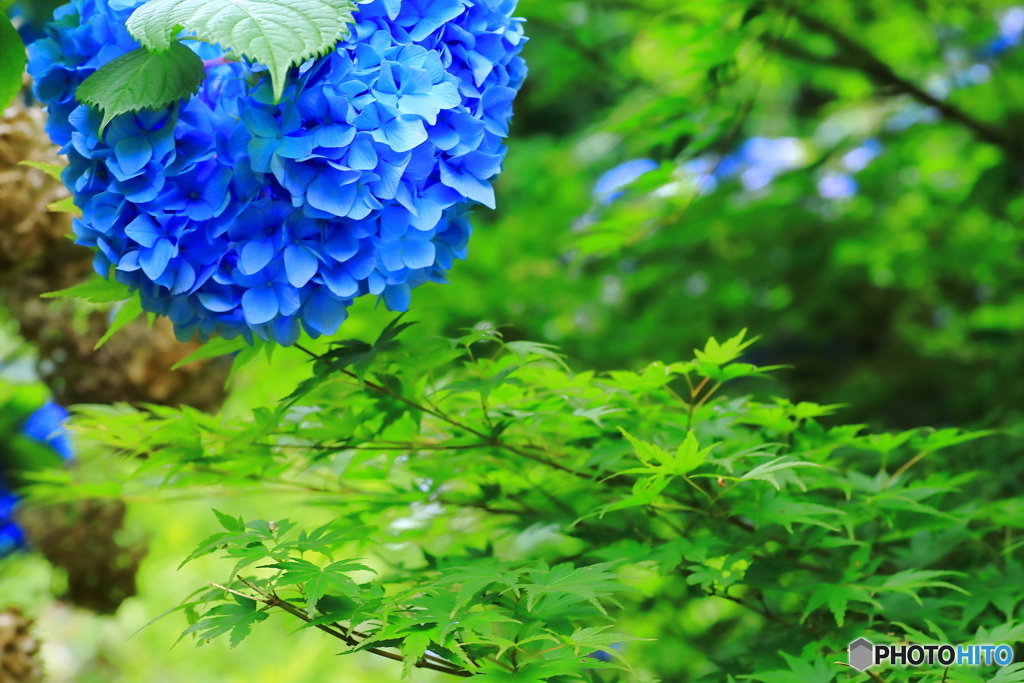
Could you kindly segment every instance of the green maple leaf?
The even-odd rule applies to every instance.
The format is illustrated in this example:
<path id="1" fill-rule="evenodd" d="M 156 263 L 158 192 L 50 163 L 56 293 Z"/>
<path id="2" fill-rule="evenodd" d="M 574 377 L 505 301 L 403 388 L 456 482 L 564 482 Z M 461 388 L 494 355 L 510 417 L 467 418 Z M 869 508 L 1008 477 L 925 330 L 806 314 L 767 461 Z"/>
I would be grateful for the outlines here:
<path id="1" fill-rule="evenodd" d="M 226 50 L 267 66 L 272 80 L 275 101 L 280 101 L 289 69 L 312 57 L 321 55 L 333 48 L 338 41 L 346 36 L 355 6 L 350 0 L 304 0 L 298 3 L 291 0 L 151 0 L 134 11 L 127 23 L 128 30 L 144 47 L 160 53 L 171 48 L 173 39 L 181 29 L 194 33 L 201 39 L 220 44 Z"/>
<path id="2" fill-rule="evenodd" d="M 489 585 L 498 584 L 504 587 L 518 597 L 521 586 L 518 579 L 525 570 L 507 570 L 498 566 L 481 564 L 471 566 L 459 567 L 445 571 L 444 575 L 435 582 L 435 586 L 445 586 L 453 584 L 463 584 L 456 600 L 456 606 L 462 606 Z"/>
<path id="3" fill-rule="evenodd" d="M 823 605 L 827 605 L 832 613 L 839 628 L 843 627 L 849 601 L 855 601 L 867 603 L 881 612 L 882 606 L 872 597 L 870 588 L 858 585 L 841 585 L 822 583 L 817 586 L 811 596 L 801 618 L 801 624 L 811 612 Z"/>
<path id="4" fill-rule="evenodd" d="M 370 571 L 375 573 L 373 569 L 354 560 L 339 561 L 322 568 L 306 560 L 295 559 L 266 566 L 260 568 L 272 568 L 281 570 L 285 573 L 277 582 L 278 586 L 303 584 L 303 592 L 307 602 L 307 613 L 311 618 L 315 612 L 317 603 L 326 594 L 337 594 L 355 597 L 358 593 L 357 584 L 345 574 L 357 571 Z"/>
<path id="5" fill-rule="evenodd" d="M 196 633 L 204 640 L 210 640 L 226 633 L 230 632 L 230 646 L 233 648 L 250 633 L 252 625 L 266 619 L 268 615 L 264 612 L 258 610 L 256 601 L 236 596 L 236 603 L 226 603 L 212 608 L 197 622 L 188 627 L 181 636 Z"/>
<path id="6" fill-rule="evenodd" d="M 131 292 L 127 286 L 113 280 L 107 280 L 94 273 L 90 279 L 66 289 L 42 294 L 42 298 L 71 298 L 83 300 L 92 303 L 112 303 L 125 301 L 131 298 Z"/>
<path id="7" fill-rule="evenodd" d="M 618 581 L 616 575 L 608 571 L 609 564 L 598 564 L 575 569 L 568 563 L 555 566 L 548 571 L 532 570 L 529 574 L 534 583 L 523 585 L 529 597 L 527 608 L 531 610 L 540 598 L 546 595 L 568 594 L 585 600 L 602 612 L 607 613 L 599 601 L 616 592 L 630 589 Z"/>

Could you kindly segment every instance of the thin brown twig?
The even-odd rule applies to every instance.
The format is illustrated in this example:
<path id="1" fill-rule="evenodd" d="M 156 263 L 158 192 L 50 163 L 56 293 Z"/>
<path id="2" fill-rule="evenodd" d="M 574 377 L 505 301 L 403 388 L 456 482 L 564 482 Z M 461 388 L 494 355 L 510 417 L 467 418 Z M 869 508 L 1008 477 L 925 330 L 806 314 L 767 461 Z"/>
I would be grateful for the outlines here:
<path id="1" fill-rule="evenodd" d="M 260 595 L 257 599 L 228 589 L 224 590 L 267 604 L 270 607 L 276 607 L 308 623 L 314 620 L 293 605 L 272 592 L 265 592 L 239 575 L 238 580 Z M 414 664 L 415 667 L 433 670 L 461 677 L 471 677 L 473 673 L 440 658 L 426 655 Z M 348 634 L 338 625 L 316 624 L 316 628 L 344 642 L 351 647 L 357 647 L 360 643 L 352 635 Z M 404 656 L 378 648 L 366 648 L 365 651 L 394 661 L 405 662 Z"/>
<path id="2" fill-rule="evenodd" d="M 426 407 L 412 400 L 394 392 L 386 387 L 371 381 L 362 379 L 355 373 L 344 368 L 341 373 L 355 379 L 365 386 L 377 392 L 404 403 L 418 410 L 432 415 L 455 427 L 471 434 L 483 440 L 487 445 L 509 451 L 519 456 L 572 475 L 590 481 L 594 479 L 592 475 L 574 470 L 559 463 L 537 455 L 526 452 L 520 448 L 506 443 L 495 437 L 487 435 L 454 419 L 436 409 Z M 295 347 L 319 361 L 320 356 L 296 343 Z"/>

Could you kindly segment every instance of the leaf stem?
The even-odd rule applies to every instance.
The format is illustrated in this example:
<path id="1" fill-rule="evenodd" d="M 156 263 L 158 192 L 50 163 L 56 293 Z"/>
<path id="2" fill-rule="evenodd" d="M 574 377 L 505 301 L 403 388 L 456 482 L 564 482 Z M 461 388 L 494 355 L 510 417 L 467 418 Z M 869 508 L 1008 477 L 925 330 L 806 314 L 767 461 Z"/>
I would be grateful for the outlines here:
<path id="1" fill-rule="evenodd" d="M 308 623 L 314 621 L 293 605 L 272 592 L 265 592 L 239 575 L 238 580 L 262 596 L 256 599 L 272 607 L 277 607 L 290 614 Z M 461 677 L 471 677 L 473 673 L 461 668 L 457 668 L 451 663 L 436 657 L 429 659 L 425 657 L 414 663 L 415 667 L 433 670 Z M 346 634 L 338 625 L 316 624 L 316 628 L 344 642 L 351 647 L 358 647 L 360 643 L 352 635 Z M 399 662 L 404 662 L 406 658 L 399 654 L 388 652 L 380 648 L 366 648 L 366 652 Z M 253 598 L 229 589 L 225 589 L 249 599 Z"/>

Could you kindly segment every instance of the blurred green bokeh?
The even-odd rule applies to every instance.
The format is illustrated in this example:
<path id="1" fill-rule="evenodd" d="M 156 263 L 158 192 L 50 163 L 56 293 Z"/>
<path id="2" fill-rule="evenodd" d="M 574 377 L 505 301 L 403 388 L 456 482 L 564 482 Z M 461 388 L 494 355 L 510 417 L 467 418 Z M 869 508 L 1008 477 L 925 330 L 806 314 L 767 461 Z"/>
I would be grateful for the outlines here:
<path id="1" fill-rule="evenodd" d="M 414 292 L 411 316 L 425 334 L 452 336 L 484 320 L 504 327 L 506 338 L 545 341 L 562 347 L 575 369 L 640 368 L 651 361 L 684 359 L 709 336 L 728 337 L 743 327 L 762 337 L 750 362 L 794 366 L 748 390 L 847 406 L 837 419 L 891 429 L 924 425 L 1021 430 L 1024 420 L 1024 50 L 1019 47 L 1024 10 L 995 0 L 833 0 L 813 2 L 710 0 L 520 0 L 520 14 L 527 18 L 529 78 L 519 100 L 496 212 L 477 211 L 468 261 L 456 265 L 449 285 L 428 285 Z M 36 555 L 0 563 L 0 602 L 23 604 L 39 615 L 53 681 L 291 681 L 354 680 L 397 679 L 399 666 L 365 657 L 335 661 L 331 643 L 309 630 L 282 643 L 278 629 L 260 629 L 237 651 L 218 641 L 195 652 L 187 641 L 168 651 L 184 626 L 175 615 L 125 639 L 220 570 L 209 557 L 175 572 L 176 563 L 209 531 L 209 500 L 166 503 L 154 500 L 132 505 L 128 531 L 151 538 L 139 579 L 139 596 L 128 600 L 114 617 L 101 618 L 54 604 L 49 596 L 61 579 Z M 237 376 L 224 411 L 235 415 L 285 396 L 309 370 L 303 354 L 280 348 L 270 364 L 260 359 Z M 212 503 L 228 513 L 319 521 L 318 511 L 297 498 L 238 497 Z M 641 157 L 658 164 L 609 205 L 591 193 L 602 173 Z M 338 336 L 369 338 L 391 315 L 361 301 Z M 1019 475 L 1020 440 L 1004 438 L 983 457 L 1007 465 L 1008 481 Z M 708 615 L 692 614 L 686 620 L 714 622 Z M 735 606 L 709 605 L 719 616 Z"/>

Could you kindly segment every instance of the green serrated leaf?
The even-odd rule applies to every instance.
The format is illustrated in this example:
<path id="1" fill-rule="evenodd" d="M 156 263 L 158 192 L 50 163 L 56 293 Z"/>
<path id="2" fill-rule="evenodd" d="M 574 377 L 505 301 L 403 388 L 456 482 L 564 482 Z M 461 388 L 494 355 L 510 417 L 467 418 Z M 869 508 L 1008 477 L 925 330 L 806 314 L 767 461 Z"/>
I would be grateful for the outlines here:
<path id="1" fill-rule="evenodd" d="M 565 356 L 557 352 L 556 347 L 546 344 L 527 341 L 513 341 L 504 345 L 516 354 L 521 360 L 525 360 L 528 356 L 533 355 L 539 356 L 556 362 L 568 373 L 570 369 L 564 360 Z"/>
<path id="2" fill-rule="evenodd" d="M 322 569 L 313 563 L 302 559 L 294 559 L 289 561 L 264 566 L 260 568 L 272 568 L 281 570 L 285 573 L 277 582 L 279 586 L 302 584 L 305 597 L 307 601 L 307 614 L 312 618 L 318 602 L 326 594 L 336 594 L 354 596 L 358 591 L 356 583 L 345 574 L 358 571 L 375 571 L 371 568 L 353 560 L 335 562 Z"/>
<path id="3" fill-rule="evenodd" d="M 235 357 L 230 371 L 225 381 L 225 386 L 229 385 L 231 381 L 240 370 L 257 358 L 262 349 L 263 341 L 257 338 L 255 338 L 252 346 L 244 346 L 241 350 Z"/>
<path id="4" fill-rule="evenodd" d="M 24 44 L 19 34 L 4 12 L 0 12 L 0 112 L 4 109 L 17 97 L 22 85 L 22 77 L 26 64 L 26 53 Z"/>
<path id="5" fill-rule="evenodd" d="M 128 30 L 144 46 L 152 50 L 163 51 L 170 49 L 173 37 L 182 29 L 196 34 L 199 38 L 220 44 L 226 50 L 267 66 L 272 80 L 275 102 L 281 98 L 289 69 L 308 59 L 325 53 L 334 47 L 338 40 L 346 36 L 355 6 L 350 0 L 305 0 L 300 3 L 289 0 L 151 0 L 134 11 L 127 23 Z"/>
<path id="6" fill-rule="evenodd" d="M 528 573 L 535 584 L 526 584 L 524 587 L 529 597 L 527 608 L 531 610 L 542 596 L 563 594 L 572 596 L 590 603 L 603 614 L 607 613 L 600 601 L 602 598 L 611 602 L 610 596 L 614 592 L 630 590 L 618 580 L 618 576 L 608 571 L 609 564 L 597 564 L 574 569 L 571 564 L 563 563 L 552 568 L 548 571 L 533 570 Z"/>
<path id="7" fill-rule="evenodd" d="M 672 457 L 668 452 L 656 445 L 641 440 L 634 437 L 623 428 L 619 427 L 618 429 L 633 446 L 637 456 L 645 465 L 649 465 L 653 462 L 660 464 L 668 463 L 672 461 Z"/>
<path id="8" fill-rule="evenodd" d="M 51 177 L 58 181 L 62 181 L 62 173 L 65 167 L 61 165 L 50 163 L 28 160 L 18 161 L 19 165 L 30 167 L 42 171 Z"/>
<path id="9" fill-rule="evenodd" d="M 230 632 L 230 645 L 233 649 L 250 633 L 252 625 L 266 619 L 268 615 L 264 611 L 257 611 L 257 603 L 253 600 L 236 597 L 236 604 L 228 603 L 212 608 L 196 623 L 190 626 L 183 632 L 183 636 L 192 633 L 196 633 L 204 640 L 210 640 L 225 633 Z"/>
<path id="10" fill-rule="evenodd" d="M 411 677 L 412 671 L 415 665 L 426 652 L 431 643 L 431 634 L 426 631 L 415 631 L 406 636 L 401 647 L 403 658 L 404 656 L 402 677 L 407 679 Z"/>
<path id="11" fill-rule="evenodd" d="M 243 337 L 239 336 L 232 340 L 220 338 L 214 339 L 208 342 L 191 354 L 176 363 L 172 366 L 172 370 L 175 370 L 190 363 L 200 360 L 217 357 L 243 350 L 249 346 Z"/>
<path id="12" fill-rule="evenodd" d="M 144 109 L 158 109 L 195 94 L 205 78 L 205 69 L 202 61 L 196 53 L 180 43 L 174 43 L 161 53 L 140 48 L 122 56 L 105 65 L 90 76 L 76 89 L 76 98 L 86 104 L 99 108 L 103 113 L 103 120 L 100 127 L 101 133 L 115 116 Z"/>
<path id="13" fill-rule="evenodd" d="M 69 298 L 82 300 L 98 304 L 125 301 L 131 298 L 131 292 L 127 286 L 113 280 L 107 280 L 98 275 L 95 275 L 88 280 L 66 289 L 42 294 L 41 298 Z"/>
<path id="14" fill-rule="evenodd" d="M 236 518 L 219 511 L 220 510 L 213 509 L 213 511 L 221 525 L 226 531 L 237 534 L 245 532 L 245 521 L 240 517 Z"/>
<path id="15" fill-rule="evenodd" d="M 47 205 L 47 210 L 57 213 L 68 213 L 74 215 L 75 217 L 82 218 L 81 210 L 75 205 L 72 197 L 67 197 Z"/>
<path id="16" fill-rule="evenodd" d="M 695 469 L 705 462 L 712 448 L 711 446 L 700 450 L 698 441 L 693 431 L 690 429 L 683 444 L 678 447 L 673 465 L 673 471 L 677 474 L 684 475 Z"/>
<path id="17" fill-rule="evenodd" d="M 95 345 L 94 350 L 98 349 L 104 344 L 118 331 L 134 320 L 142 314 L 143 310 L 140 297 L 136 296 L 126 301 L 116 315 L 108 330 Z"/>

